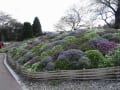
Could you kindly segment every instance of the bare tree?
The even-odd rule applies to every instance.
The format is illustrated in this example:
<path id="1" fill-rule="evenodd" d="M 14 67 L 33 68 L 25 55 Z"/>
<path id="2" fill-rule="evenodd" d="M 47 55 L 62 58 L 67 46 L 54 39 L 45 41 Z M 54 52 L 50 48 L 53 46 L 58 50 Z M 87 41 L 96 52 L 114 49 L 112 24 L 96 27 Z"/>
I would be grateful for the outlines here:
<path id="1" fill-rule="evenodd" d="M 83 24 L 83 21 L 85 20 L 83 20 L 86 13 L 85 9 L 81 7 L 78 8 L 75 6 L 73 7 L 67 11 L 66 15 L 62 17 L 61 18 L 57 24 L 55 26 L 56 29 L 65 31 L 66 30 L 72 30 L 70 31 L 78 29 L 82 26 L 85 26 L 85 24 Z"/>
<path id="2" fill-rule="evenodd" d="M 95 0 L 96 2 L 95 3 L 99 6 L 99 10 L 98 8 L 97 11 L 101 17 L 101 19 L 105 21 L 106 24 L 110 27 L 111 27 L 110 20 L 113 20 L 114 18 L 114 28 L 116 28 L 116 29 L 120 28 L 120 0 Z"/>
<path id="3" fill-rule="evenodd" d="M 13 20 L 11 16 L 7 14 L 3 13 L 5 12 L 0 12 L 0 25 L 3 26 L 7 24 L 12 20 Z"/>

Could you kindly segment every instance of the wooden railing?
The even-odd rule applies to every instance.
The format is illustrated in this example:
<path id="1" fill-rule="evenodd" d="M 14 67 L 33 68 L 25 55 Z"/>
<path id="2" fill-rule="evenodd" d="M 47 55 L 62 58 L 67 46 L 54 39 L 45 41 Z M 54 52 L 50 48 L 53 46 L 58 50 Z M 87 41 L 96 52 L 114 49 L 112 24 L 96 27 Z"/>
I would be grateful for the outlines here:
<path id="1" fill-rule="evenodd" d="M 24 76 L 29 79 L 37 79 L 35 80 L 44 79 L 50 80 L 53 79 L 74 79 L 78 80 L 76 79 L 83 80 L 98 80 L 102 79 L 109 80 L 107 79 L 112 80 L 120 80 L 120 66 L 114 67 L 103 68 L 91 69 L 75 70 L 65 70 L 53 71 L 37 72 L 32 72 L 28 71 L 23 68 L 18 64 L 15 63 L 15 62 L 8 58 L 8 60 L 7 60 L 10 65 L 11 66 L 15 69 L 13 70 L 17 70 L 16 71 Z"/>

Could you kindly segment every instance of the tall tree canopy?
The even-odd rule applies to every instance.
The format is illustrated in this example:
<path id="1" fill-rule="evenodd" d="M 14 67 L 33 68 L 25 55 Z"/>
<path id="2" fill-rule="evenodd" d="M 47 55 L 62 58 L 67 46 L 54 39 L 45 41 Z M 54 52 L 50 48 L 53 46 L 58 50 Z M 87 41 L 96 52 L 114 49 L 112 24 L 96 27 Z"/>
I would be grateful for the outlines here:
<path id="1" fill-rule="evenodd" d="M 42 35 L 42 30 L 40 22 L 38 18 L 39 17 L 35 17 L 34 21 L 33 22 L 32 29 L 33 27 L 33 36 L 38 36 Z"/>
<path id="2" fill-rule="evenodd" d="M 32 37 L 32 27 L 30 23 L 28 22 L 24 22 L 23 31 L 24 40 L 25 39 L 27 39 Z"/>
<path id="3" fill-rule="evenodd" d="M 95 3 L 100 6 L 98 10 L 97 8 L 97 12 L 99 12 L 99 13 L 102 17 L 102 18 L 106 23 L 107 24 L 110 26 L 110 22 L 107 21 L 107 18 L 109 21 L 111 17 L 114 17 L 114 28 L 119 29 L 120 27 L 120 0 L 95 0 Z"/>

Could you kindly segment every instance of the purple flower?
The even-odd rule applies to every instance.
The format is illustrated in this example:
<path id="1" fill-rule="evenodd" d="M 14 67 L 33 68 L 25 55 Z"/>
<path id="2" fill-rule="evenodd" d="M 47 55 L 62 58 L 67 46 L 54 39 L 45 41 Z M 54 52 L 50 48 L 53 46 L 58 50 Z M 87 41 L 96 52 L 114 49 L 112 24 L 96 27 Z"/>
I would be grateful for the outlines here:
<path id="1" fill-rule="evenodd" d="M 100 50 L 104 55 L 113 50 L 113 49 L 118 45 L 112 42 L 107 41 L 109 42 L 104 42 L 98 43 L 96 48 Z"/>
<path id="2" fill-rule="evenodd" d="M 108 40 L 101 38 L 97 38 L 90 40 L 90 46 L 95 49 L 97 49 L 105 55 L 106 54 L 110 51 L 111 51 L 118 45 L 116 43 L 108 41 Z"/>
<path id="3" fill-rule="evenodd" d="M 33 57 L 30 61 L 29 60 L 30 64 L 33 64 L 39 61 L 40 60 L 38 56 Z"/>
<path id="4" fill-rule="evenodd" d="M 61 53 L 59 55 L 57 59 L 58 60 L 66 60 L 70 62 L 77 62 L 84 54 L 81 50 L 73 49 L 69 49 L 71 50 L 64 51 Z"/>

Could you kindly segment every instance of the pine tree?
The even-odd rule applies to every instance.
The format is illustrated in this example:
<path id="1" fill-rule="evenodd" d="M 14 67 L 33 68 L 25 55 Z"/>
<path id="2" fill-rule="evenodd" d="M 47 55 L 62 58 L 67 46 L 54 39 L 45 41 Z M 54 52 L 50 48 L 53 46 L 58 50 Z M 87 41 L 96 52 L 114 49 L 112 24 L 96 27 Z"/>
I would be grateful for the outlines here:
<path id="1" fill-rule="evenodd" d="M 32 27 L 30 23 L 28 22 L 24 22 L 23 31 L 23 33 L 24 39 L 31 38 L 32 38 L 33 32 L 32 31 Z"/>
<path id="2" fill-rule="evenodd" d="M 39 17 L 35 17 L 34 21 L 33 22 L 32 29 L 33 27 L 33 36 L 38 36 L 42 35 L 42 30 L 40 22 L 38 18 Z"/>

